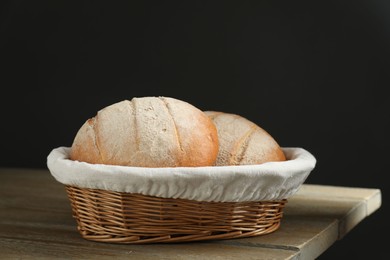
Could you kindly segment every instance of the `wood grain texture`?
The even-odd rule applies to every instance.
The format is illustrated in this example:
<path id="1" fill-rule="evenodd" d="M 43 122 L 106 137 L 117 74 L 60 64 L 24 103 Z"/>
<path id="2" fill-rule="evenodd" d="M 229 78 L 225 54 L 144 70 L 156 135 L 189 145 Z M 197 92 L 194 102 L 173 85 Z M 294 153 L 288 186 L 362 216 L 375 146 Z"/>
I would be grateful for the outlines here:
<path id="1" fill-rule="evenodd" d="M 376 189 L 338 187 L 304 184 L 297 194 L 290 198 L 279 230 L 270 234 L 256 237 L 204 242 L 200 242 L 169 244 L 123 245 L 89 241 L 82 238 L 77 230 L 75 221 L 72 216 L 70 205 L 64 186 L 56 181 L 50 174 L 48 170 L 10 169 L 2 168 L 0 172 L 0 253 L 0 259 L 110 259 L 114 258 L 119 259 L 315 259 L 335 242 L 343 237 L 354 227 L 380 207 L 381 203 L 381 191 Z"/>

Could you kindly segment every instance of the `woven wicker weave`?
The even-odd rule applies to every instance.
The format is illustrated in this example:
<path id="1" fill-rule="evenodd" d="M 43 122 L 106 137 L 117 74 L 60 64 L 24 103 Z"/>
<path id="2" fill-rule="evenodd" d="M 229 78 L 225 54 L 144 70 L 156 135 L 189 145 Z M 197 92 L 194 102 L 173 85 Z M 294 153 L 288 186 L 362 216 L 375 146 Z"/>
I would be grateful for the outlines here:
<path id="1" fill-rule="evenodd" d="M 82 188 L 71 186 L 65 186 L 71 203 L 73 215 L 77 221 L 79 231 L 84 239 L 103 242 L 132 244 L 153 243 L 184 242 L 206 240 L 237 238 L 255 236 L 271 233 L 279 228 L 283 212 L 283 208 L 288 200 L 252 202 L 203 202 L 181 199 L 170 199 L 134 194 Z"/>

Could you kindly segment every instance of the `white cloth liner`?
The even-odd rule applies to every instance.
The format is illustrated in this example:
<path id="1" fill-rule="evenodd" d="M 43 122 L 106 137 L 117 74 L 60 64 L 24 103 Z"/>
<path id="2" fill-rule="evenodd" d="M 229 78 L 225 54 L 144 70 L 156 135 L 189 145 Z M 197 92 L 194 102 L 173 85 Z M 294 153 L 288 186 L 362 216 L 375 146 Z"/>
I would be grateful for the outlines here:
<path id="1" fill-rule="evenodd" d="M 47 158 L 47 165 L 53 177 L 60 183 L 84 188 L 101 189 L 121 192 L 134 193 L 165 198 L 178 198 L 199 201 L 234 202 L 275 200 L 286 199 L 293 195 L 299 189 L 315 166 L 316 160 L 312 154 L 303 148 L 295 147 L 282 147 L 288 161 L 279 162 L 269 162 L 258 165 L 191 167 L 151 168 L 106 165 L 100 164 L 92 164 L 70 160 L 69 156 L 70 148 L 61 146 L 52 150 Z"/>

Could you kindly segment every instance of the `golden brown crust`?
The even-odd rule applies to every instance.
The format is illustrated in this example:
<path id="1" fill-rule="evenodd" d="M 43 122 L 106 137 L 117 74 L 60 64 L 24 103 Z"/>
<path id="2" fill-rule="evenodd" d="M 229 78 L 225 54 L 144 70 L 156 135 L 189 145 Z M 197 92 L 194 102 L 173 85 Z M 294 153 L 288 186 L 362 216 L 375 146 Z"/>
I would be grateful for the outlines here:
<path id="1" fill-rule="evenodd" d="M 216 126 L 219 140 L 219 151 L 216 162 L 216 165 L 220 166 L 235 165 L 243 165 L 260 164 L 273 161 L 285 161 L 286 158 L 281 148 L 274 138 L 265 130 L 256 124 L 241 116 L 236 114 L 213 111 L 204 111 L 213 121 Z"/>
<path id="2" fill-rule="evenodd" d="M 212 120 L 199 109 L 188 103 L 177 99 L 165 97 L 143 97 L 119 102 L 106 107 L 99 111 L 96 116 L 86 121 L 75 136 L 71 149 L 70 159 L 92 163 L 145 167 L 171 167 L 210 166 L 215 164 L 219 148 L 217 130 Z"/>
<path id="3" fill-rule="evenodd" d="M 72 147 L 70 154 L 70 160 L 77 160 L 86 162 L 91 163 L 101 163 L 101 157 L 98 146 L 96 142 L 96 138 L 94 129 L 95 119 L 91 118 L 86 121 L 79 130 L 73 142 Z"/>

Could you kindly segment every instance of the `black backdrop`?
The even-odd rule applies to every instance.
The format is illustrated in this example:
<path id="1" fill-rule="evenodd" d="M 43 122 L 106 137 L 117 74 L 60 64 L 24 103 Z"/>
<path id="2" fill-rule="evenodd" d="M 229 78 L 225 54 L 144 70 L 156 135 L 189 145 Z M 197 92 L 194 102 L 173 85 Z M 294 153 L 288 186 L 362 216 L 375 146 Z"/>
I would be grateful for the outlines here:
<path id="1" fill-rule="evenodd" d="M 317 165 L 306 183 L 382 189 L 383 200 L 381 208 L 323 254 L 320 259 L 350 256 L 359 259 L 365 254 L 371 254 L 372 259 L 380 259 L 385 250 L 385 242 L 380 236 L 386 236 L 389 230 L 386 194 L 386 182 L 389 141 L 388 137 L 390 116 L 389 99 L 385 91 L 390 82 L 390 2 L 385 0 L 355 1 L 332 0 L 326 1 L 189 1 L 128 1 L 120 4 L 107 1 L 78 1 L 75 5 L 65 1 L 19 1 L 2 2 L 0 47 L 1 83 L 1 146 L 0 166 L 46 168 L 46 158 L 53 147 L 70 146 L 76 131 L 87 118 L 94 116 L 98 110 L 112 103 L 141 96 L 169 96 L 184 100 L 203 110 L 217 110 L 239 114 L 255 122 L 272 134 L 281 146 L 298 146 L 309 150 L 317 159 Z"/>

